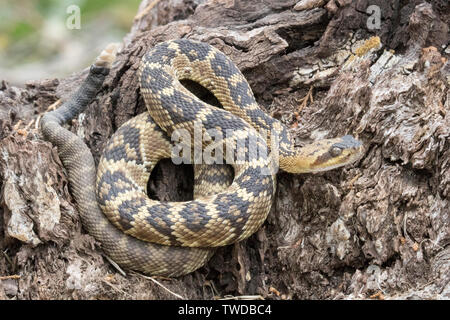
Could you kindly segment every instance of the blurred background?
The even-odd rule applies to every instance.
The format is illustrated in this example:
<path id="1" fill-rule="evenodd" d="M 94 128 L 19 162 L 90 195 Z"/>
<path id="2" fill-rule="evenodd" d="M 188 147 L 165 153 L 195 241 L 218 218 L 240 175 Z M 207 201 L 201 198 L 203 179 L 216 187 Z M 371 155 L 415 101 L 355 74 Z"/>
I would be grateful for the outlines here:
<path id="1" fill-rule="evenodd" d="M 121 42 L 123 38 L 129 31 L 141 0 L 0 0 L 0 80 L 5 80 L 14 85 L 21 86 L 25 81 L 47 78 L 63 77 L 88 67 L 104 46 L 111 42 Z"/>

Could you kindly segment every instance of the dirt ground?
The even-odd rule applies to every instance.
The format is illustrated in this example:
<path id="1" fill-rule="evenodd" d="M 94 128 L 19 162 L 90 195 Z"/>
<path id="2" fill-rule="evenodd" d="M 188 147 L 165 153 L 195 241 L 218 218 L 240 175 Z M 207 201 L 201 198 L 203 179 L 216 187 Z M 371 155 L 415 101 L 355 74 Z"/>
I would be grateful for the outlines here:
<path id="1" fill-rule="evenodd" d="M 264 226 L 247 240 L 218 250 L 206 266 L 189 275 L 174 279 L 151 278 L 126 269 L 122 275 L 101 252 L 101 245 L 83 230 L 57 150 L 43 139 L 38 126 L 40 117 L 54 102 L 66 100 L 87 74 L 87 69 L 66 78 L 27 82 L 20 88 L 0 81 L 0 200 L 0 299 L 211 299 L 230 296 L 276 299 L 450 299 L 450 94 L 449 36 L 450 6 L 446 0 L 414 1 L 282 0 L 172 0 L 155 2 L 144 0 L 108 78 L 97 98 L 79 118 L 70 125 L 71 130 L 84 138 L 97 161 L 109 137 L 123 122 L 146 110 L 139 91 L 136 73 L 142 55 L 158 42 L 182 37 L 208 42 L 228 55 L 244 73 L 263 109 L 289 126 L 299 146 L 318 139 L 352 134 L 364 142 L 365 156 L 354 165 L 318 174 L 295 175 L 279 172 L 275 202 Z M 152 175 L 151 192 L 161 200 L 186 200 L 192 197 L 192 167 L 177 167 L 164 160 Z"/>

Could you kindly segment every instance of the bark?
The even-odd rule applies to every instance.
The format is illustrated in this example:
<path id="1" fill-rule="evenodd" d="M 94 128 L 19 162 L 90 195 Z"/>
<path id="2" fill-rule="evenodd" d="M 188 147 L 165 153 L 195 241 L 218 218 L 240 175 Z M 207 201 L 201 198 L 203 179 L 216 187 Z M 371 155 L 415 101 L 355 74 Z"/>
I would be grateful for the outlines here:
<path id="1" fill-rule="evenodd" d="M 158 42 L 184 37 L 210 43 L 231 57 L 247 78 L 262 108 L 291 127 L 299 146 L 320 138 L 354 134 L 365 143 L 365 156 L 352 166 L 319 174 L 293 175 L 279 172 L 276 198 L 266 223 L 258 232 L 246 241 L 220 249 L 206 266 L 187 276 L 169 280 L 159 280 L 166 288 L 186 298 L 208 299 L 227 296 L 259 295 L 267 299 L 450 298 L 450 221 L 449 217 L 450 167 L 449 31 L 450 7 L 445 0 L 423 1 L 321 1 L 167 0 L 147 10 L 152 1 L 144 0 L 115 64 L 97 99 L 70 127 L 83 137 L 97 161 L 109 137 L 125 121 L 145 110 L 136 75 L 141 56 Z M 87 69 L 64 79 L 53 79 L 26 83 L 22 89 L 2 82 L 0 86 L 1 209 L 0 224 L 0 299 L 108 298 L 173 299 L 174 295 L 145 277 L 132 272 L 122 275 L 103 256 L 99 245 L 83 230 L 68 189 L 67 179 L 55 148 L 43 140 L 37 127 L 40 115 L 54 102 L 67 99 L 86 74 Z M 162 200 L 185 200 L 192 197 L 192 168 L 186 166 L 179 168 L 164 160 L 157 168 L 149 185 L 153 196 Z M 381 9 L 380 29 L 369 29 L 367 7 L 374 4 Z"/>

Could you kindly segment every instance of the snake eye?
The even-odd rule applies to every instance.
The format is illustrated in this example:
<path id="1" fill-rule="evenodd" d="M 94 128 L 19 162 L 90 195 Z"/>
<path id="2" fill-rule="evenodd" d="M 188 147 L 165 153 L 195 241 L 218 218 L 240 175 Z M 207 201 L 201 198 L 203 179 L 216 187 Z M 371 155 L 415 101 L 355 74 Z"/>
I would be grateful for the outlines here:
<path id="1" fill-rule="evenodd" d="M 341 148 L 334 146 L 332 147 L 331 147 L 329 151 L 332 156 L 334 157 L 339 156 L 342 152 L 342 148 Z"/>

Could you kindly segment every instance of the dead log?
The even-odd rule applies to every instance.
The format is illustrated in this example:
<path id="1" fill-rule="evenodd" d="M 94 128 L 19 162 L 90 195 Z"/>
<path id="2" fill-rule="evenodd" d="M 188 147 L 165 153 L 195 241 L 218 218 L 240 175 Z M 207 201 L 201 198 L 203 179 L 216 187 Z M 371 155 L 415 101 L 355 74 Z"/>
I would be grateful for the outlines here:
<path id="1" fill-rule="evenodd" d="M 219 250 L 207 265 L 192 274 L 174 280 L 159 280 L 165 288 L 131 271 L 124 276 L 102 257 L 100 246 L 83 230 L 69 192 L 64 170 L 54 148 L 43 140 L 38 129 L 39 116 L 60 99 L 65 100 L 86 74 L 87 69 L 68 78 L 28 82 L 23 88 L 13 87 L 2 81 L 0 87 L 0 167 L 1 181 L 0 248 L 0 299 L 133 298 L 175 298 L 173 292 L 185 298 L 209 299 L 219 296 L 259 295 L 267 299 L 402 298 L 450 298 L 450 236 L 449 202 L 450 194 L 450 98 L 449 33 L 450 7 L 446 1 L 355 1 L 333 0 L 268 1 L 220 0 L 149 1 L 144 0 L 111 73 L 96 100 L 70 127 L 83 137 L 97 161 L 109 137 L 123 122 L 146 110 L 139 91 L 136 73 L 141 56 L 158 42 L 183 37 L 208 42 L 230 56 L 246 76 L 261 106 L 291 128 L 300 145 L 317 139 L 355 133 L 367 147 L 364 158 L 353 166 L 320 174 L 294 175 L 279 173 L 276 201 L 264 227 L 248 240 Z M 153 195 L 162 200 L 185 200 L 192 196 L 192 173 L 189 167 L 176 168 L 168 160 L 159 166 L 150 185 Z M 369 27 L 368 5 L 376 5 L 382 13 L 378 28 Z M 179 179 L 176 190 L 171 187 L 175 178 Z"/>

